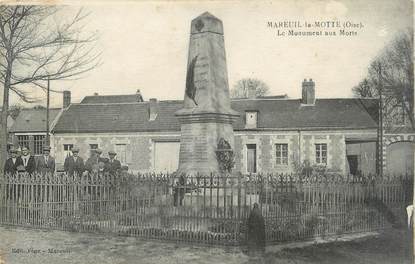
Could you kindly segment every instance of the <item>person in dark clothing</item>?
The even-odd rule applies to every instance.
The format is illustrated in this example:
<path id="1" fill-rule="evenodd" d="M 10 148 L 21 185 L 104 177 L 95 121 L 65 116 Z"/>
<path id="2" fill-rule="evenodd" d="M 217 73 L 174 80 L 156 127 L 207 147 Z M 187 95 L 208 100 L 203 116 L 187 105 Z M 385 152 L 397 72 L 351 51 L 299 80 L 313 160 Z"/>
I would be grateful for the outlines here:
<path id="1" fill-rule="evenodd" d="M 302 171 L 301 172 L 301 176 L 307 178 L 311 177 L 313 173 L 313 167 L 311 165 L 309 160 L 304 160 L 303 165 Z"/>
<path id="2" fill-rule="evenodd" d="M 100 149 L 96 149 L 95 152 L 96 150 L 98 162 L 103 162 L 105 165 L 108 161 L 108 158 L 102 157 L 101 158 L 102 150 Z"/>
<path id="3" fill-rule="evenodd" d="M 90 155 L 90 156 L 85 163 L 85 170 L 86 170 L 90 173 L 94 172 L 92 171 L 97 171 L 98 165 L 98 155 L 96 151 L 97 150 L 91 150 Z"/>
<path id="4" fill-rule="evenodd" d="M 30 151 L 27 147 L 23 147 L 22 150 L 22 154 L 20 158 L 21 158 L 23 163 L 22 170 L 23 168 L 22 172 L 26 172 L 30 174 L 32 174 L 34 173 L 36 169 L 36 165 L 35 158 L 33 155 L 30 155 Z"/>
<path id="5" fill-rule="evenodd" d="M 36 168 L 39 173 L 44 174 L 53 174 L 55 171 L 55 161 L 54 157 L 51 156 L 50 153 L 51 148 L 48 146 L 44 146 L 43 149 L 43 155 L 37 159 Z"/>
<path id="6" fill-rule="evenodd" d="M 73 148 L 72 149 L 72 153 L 73 155 L 66 157 L 64 164 L 64 169 L 66 173 L 70 176 L 73 176 L 75 172 L 78 177 L 81 177 L 84 171 L 84 162 L 82 158 L 78 156 L 79 152 L 79 149 L 75 147 Z"/>
<path id="7" fill-rule="evenodd" d="M 85 170 L 86 170 L 90 173 L 94 173 L 98 172 L 99 168 L 99 162 L 103 162 L 105 165 L 108 161 L 108 159 L 107 158 L 103 158 L 101 157 L 102 151 L 101 149 L 93 149 L 95 150 L 91 150 L 91 155 L 88 159 L 85 164 Z"/>
<path id="8" fill-rule="evenodd" d="M 183 200 L 185 195 L 186 189 L 186 179 L 184 175 L 185 174 L 181 174 L 178 179 L 178 181 L 175 187 L 174 186 L 173 200 L 174 198 L 173 202 L 174 206 L 182 206 L 183 204 Z"/>
<path id="9" fill-rule="evenodd" d="M 115 159 L 115 157 L 117 154 L 113 151 L 109 151 L 108 153 L 109 157 L 108 162 L 104 165 L 106 165 L 106 171 L 110 174 L 112 175 L 119 174 L 121 169 L 121 164 L 119 160 Z"/>
<path id="10" fill-rule="evenodd" d="M 248 253 L 254 255 L 258 253 L 265 253 L 265 241 L 266 237 L 265 232 L 265 222 L 260 209 L 257 203 L 255 203 L 253 208 L 250 213 L 248 220 L 247 226 L 248 230 L 247 242 L 248 248 Z"/>
<path id="11" fill-rule="evenodd" d="M 11 149 L 10 152 L 10 158 L 6 160 L 4 168 L 4 174 L 9 174 L 13 175 L 17 172 L 17 168 L 21 166 L 23 166 L 23 162 L 21 158 L 17 156 L 17 150 L 15 149 Z"/>

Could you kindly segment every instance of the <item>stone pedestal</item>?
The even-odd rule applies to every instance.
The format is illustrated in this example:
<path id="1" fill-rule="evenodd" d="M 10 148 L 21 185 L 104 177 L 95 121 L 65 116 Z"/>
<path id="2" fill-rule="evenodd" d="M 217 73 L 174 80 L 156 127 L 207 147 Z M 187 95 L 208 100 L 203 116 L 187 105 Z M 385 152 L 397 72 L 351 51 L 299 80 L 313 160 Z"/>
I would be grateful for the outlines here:
<path id="1" fill-rule="evenodd" d="M 230 103 L 223 30 L 222 22 L 217 18 L 206 12 L 192 21 L 187 70 L 186 85 L 184 100 L 184 108 L 175 113 L 181 123 L 181 140 L 178 172 L 189 174 L 218 172 L 219 168 L 216 156 L 216 151 L 219 140 L 223 138 L 233 147 L 234 140 L 232 123 L 239 114 L 230 108 Z"/>

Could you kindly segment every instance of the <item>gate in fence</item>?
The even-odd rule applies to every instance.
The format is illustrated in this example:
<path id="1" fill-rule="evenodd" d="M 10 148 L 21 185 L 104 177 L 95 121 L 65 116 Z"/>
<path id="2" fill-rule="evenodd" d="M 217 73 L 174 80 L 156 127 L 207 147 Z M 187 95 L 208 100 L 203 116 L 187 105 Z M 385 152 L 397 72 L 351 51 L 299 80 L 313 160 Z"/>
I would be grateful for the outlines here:
<path id="1" fill-rule="evenodd" d="M 247 231 L 247 219 L 254 203 L 258 203 L 265 221 L 267 243 L 308 239 L 354 232 L 364 232 L 386 228 L 404 219 L 404 207 L 410 198 L 408 182 L 401 178 L 379 179 L 375 177 L 357 178 L 311 178 L 301 179 L 293 175 L 266 175 L 244 176 L 196 175 L 192 176 L 160 174 L 120 175 L 116 177 L 109 175 L 97 175 L 69 176 L 65 174 L 43 175 L 16 174 L 0 177 L 0 224 L 85 232 L 102 232 L 167 240 L 215 244 L 238 245 L 245 243 Z"/>

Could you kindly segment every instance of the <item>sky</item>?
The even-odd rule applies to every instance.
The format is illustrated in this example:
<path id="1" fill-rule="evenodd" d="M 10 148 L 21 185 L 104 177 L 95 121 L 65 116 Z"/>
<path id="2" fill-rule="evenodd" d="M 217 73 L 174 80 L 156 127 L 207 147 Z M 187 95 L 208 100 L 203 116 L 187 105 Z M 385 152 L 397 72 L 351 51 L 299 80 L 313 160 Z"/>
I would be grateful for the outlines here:
<path id="1" fill-rule="evenodd" d="M 291 98 L 299 98 L 301 94 L 301 83 L 304 78 L 311 78 L 316 82 L 316 98 L 340 98 L 353 96 L 351 90 L 366 75 L 368 66 L 385 45 L 390 42 L 398 31 L 413 26 L 413 11 L 411 1 L 405 0 L 309 0 L 275 1 L 169 1 L 118 2 L 100 1 L 81 3 L 83 8 L 90 13 L 85 32 L 98 32 L 99 38 L 95 47 L 102 52 L 101 59 L 103 64 L 76 80 L 55 81 L 50 84 L 53 90 L 71 90 L 73 103 L 79 102 L 83 97 L 97 93 L 101 95 L 120 94 L 133 94 L 139 88 L 145 100 L 155 97 L 159 100 L 176 99 L 183 99 L 184 93 L 191 20 L 206 11 L 223 20 L 228 74 L 230 88 L 241 78 L 256 78 L 265 82 L 270 88 L 270 95 L 286 94 Z M 357 32 L 357 36 L 277 36 L 277 29 L 266 26 L 269 22 L 298 21 L 302 24 L 306 22 L 337 21 L 363 25 Z M 61 11 L 68 17 L 81 6 L 73 1 Z M 62 94 L 51 94 L 51 106 L 60 107 L 62 103 Z M 45 98 L 44 93 L 33 89 L 38 98 Z M 12 104 L 20 103 L 16 96 L 12 96 Z M 45 105 L 45 100 L 41 100 L 37 104 Z"/>

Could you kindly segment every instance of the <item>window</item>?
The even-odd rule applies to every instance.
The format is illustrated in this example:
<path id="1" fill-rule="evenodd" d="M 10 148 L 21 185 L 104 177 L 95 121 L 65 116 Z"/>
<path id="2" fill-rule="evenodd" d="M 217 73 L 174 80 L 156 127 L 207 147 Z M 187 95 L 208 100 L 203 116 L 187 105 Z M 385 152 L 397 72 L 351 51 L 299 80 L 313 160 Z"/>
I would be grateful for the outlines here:
<path id="1" fill-rule="evenodd" d="M 279 165 L 288 165 L 288 144 L 276 144 L 276 164 Z"/>
<path id="2" fill-rule="evenodd" d="M 34 154 L 37 155 L 41 155 L 43 152 L 43 148 L 45 140 L 45 135 L 34 135 Z"/>
<path id="3" fill-rule="evenodd" d="M 315 144 L 316 148 L 316 163 L 319 164 L 327 164 L 327 144 L 323 143 L 324 144 Z"/>
<path id="4" fill-rule="evenodd" d="M 63 156 L 63 160 L 67 159 L 65 158 L 72 155 L 72 152 L 71 151 L 73 147 L 73 144 L 64 144 L 63 146 L 64 152 Z"/>
<path id="5" fill-rule="evenodd" d="M 27 135 L 19 135 L 18 134 L 17 139 L 18 142 L 17 142 L 20 147 L 20 148 L 24 147 L 28 147 L 26 148 L 30 149 L 30 143 L 29 136 Z"/>
<path id="6" fill-rule="evenodd" d="M 246 128 L 257 128 L 257 112 L 255 111 L 247 111 L 246 114 Z"/>
<path id="7" fill-rule="evenodd" d="M 98 149 L 98 144 L 89 144 L 90 146 L 90 150 Z"/>
<path id="8" fill-rule="evenodd" d="M 115 151 L 117 154 L 117 159 L 123 164 L 127 163 L 126 146 L 126 144 L 116 144 L 115 147 Z"/>
<path id="9" fill-rule="evenodd" d="M 255 173 L 257 172 L 256 155 L 256 144 L 247 144 L 247 172 L 250 173 Z"/>

